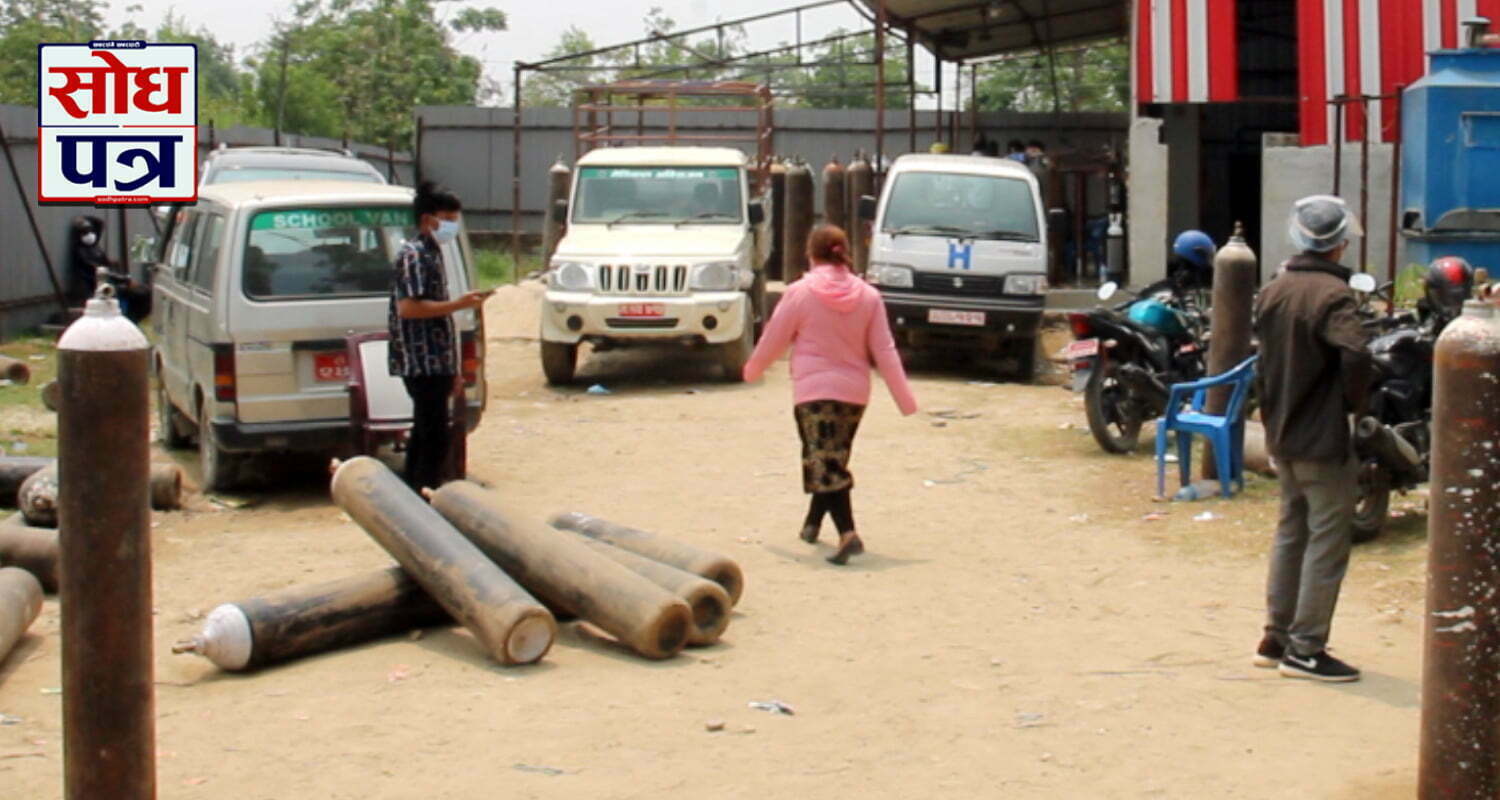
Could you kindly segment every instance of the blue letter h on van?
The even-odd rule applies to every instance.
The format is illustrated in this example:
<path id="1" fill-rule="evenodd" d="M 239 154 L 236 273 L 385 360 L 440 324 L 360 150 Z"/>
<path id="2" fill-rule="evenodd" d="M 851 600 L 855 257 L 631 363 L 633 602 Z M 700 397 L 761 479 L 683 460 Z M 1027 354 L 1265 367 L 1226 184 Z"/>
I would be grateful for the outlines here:
<path id="1" fill-rule="evenodd" d="M 948 268 L 954 268 L 958 266 L 958 262 L 962 262 L 962 268 L 966 270 L 972 269 L 972 243 L 950 242 L 948 244 Z"/>

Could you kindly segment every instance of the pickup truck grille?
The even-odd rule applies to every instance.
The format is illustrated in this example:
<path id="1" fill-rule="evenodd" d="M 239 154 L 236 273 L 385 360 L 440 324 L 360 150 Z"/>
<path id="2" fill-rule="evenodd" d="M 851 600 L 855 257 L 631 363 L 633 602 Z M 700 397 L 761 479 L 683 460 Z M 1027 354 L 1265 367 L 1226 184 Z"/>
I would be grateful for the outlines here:
<path id="1" fill-rule="evenodd" d="M 1004 276 L 991 276 L 957 272 L 949 273 L 919 273 L 915 275 L 914 288 L 921 292 L 951 295 L 999 296 L 1003 294 Z"/>
<path id="2" fill-rule="evenodd" d="M 639 295 L 685 294 L 688 288 L 688 267 L 684 265 L 600 265 L 599 270 L 599 289 L 600 293 Z"/>

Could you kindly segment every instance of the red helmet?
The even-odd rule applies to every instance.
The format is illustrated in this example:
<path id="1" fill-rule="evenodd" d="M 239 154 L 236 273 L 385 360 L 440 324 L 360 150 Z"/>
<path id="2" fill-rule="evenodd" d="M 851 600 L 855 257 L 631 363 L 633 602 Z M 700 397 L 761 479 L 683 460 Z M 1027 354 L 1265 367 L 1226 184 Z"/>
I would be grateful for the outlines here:
<path id="1" fill-rule="evenodd" d="M 1428 305 L 1434 311 L 1440 311 L 1447 316 L 1454 317 L 1462 312 L 1463 303 L 1472 295 L 1474 280 L 1474 269 L 1464 258 L 1453 256 L 1436 258 L 1429 266 L 1425 280 L 1425 292 Z"/>

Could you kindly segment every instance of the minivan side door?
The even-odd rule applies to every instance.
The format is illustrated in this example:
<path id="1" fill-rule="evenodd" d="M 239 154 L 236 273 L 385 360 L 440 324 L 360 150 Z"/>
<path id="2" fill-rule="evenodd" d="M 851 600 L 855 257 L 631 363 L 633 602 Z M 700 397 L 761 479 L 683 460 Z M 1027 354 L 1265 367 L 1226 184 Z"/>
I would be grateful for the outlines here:
<path id="1" fill-rule="evenodd" d="M 196 385 L 203 386 L 206 393 L 214 390 L 214 371 L 213 345 L 219 337 L 218 332 L 223 326 L 218 313 L 224 306 L 215 295 L 215 289 L 219 282 L 220 264 L 226 233 L 225 215 L 212 207 L 200 207 L 184 295 L 185 299 L 184 349 L 189 371 Z M 197 411 L 190 406 L 184 406 L 190 414 Z"/>
<path id="2" fill-rule="evenodd" d="M 154 285 L 160 301 L 155 314 L 161 365 L 159 377 L 172 403 L 180 409 L 187 409 L 191 414 L 190 399 L 191 377 L 186 356 L 186 310 L 189 288 L 186 282 L 188 268 L 191 262 L 192 246 L 198 214 L 195 209 L 183 208 L 177 211 L 177 216 L 162 252 L 161 266 Z"/>

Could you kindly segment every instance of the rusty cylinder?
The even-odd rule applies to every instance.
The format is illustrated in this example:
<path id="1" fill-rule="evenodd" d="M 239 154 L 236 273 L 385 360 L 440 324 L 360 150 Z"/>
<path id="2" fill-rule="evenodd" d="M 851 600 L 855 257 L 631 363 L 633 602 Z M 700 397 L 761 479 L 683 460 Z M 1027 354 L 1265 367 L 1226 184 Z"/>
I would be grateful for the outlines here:
<path id="1" fill-rule="evenodd" d="M 768 280 L 782 280 L 785 274 L 783 241 L 785 233 L 786 166 L 781 160 L 774 160 L 769 169 L 770 181 L 770 193 L 771 247 L 768 262 Z"/>
<path id="2" fill-rule="evenodd" d="M 548 530 L 544 524 L 525 521 L 503 508 L 497 496 L 467 481 L 453 481 L 430 494 L 432 506 L 464 534 L 488 557 L 552 608 L 591 622 L 642 656 L 661 660 L 675 655 L 686 645 L 693 614 L 685 602 L 643 577 L 571 539 Z"/>
<path id="3" fill-rule="evenodd" d="M 821 174 L 823 218 L 824 223 L 847 229 L 847 215 L 848 211 L 847 194 L 846 171 L 835 155 L 824 168 Z"/>
<path id="4" fill-rule="evenodd" d="M 18 567 L 32 573 L 40 582 L 45 593 L 57 593 L 60 550 L 58 533 L 54 530 L 27 525 L 22 515 L 18 513 L 0 522 L 0 567 Z"/>
<path id="5" fill-rule="evenodd" d="M 871 196 L 874 192 L 874 169 L 865 154 L 861 151 L 846 171 L 848 212 L 847 218 L 852 252 L 853 269 L 856 273 L 863 274 L 868 270 L 869 250 L 869 230 L 874 220 L 862 219 L 859 215 L 859 207 L 864 196 Z"/>
<path id="6" fill-rule="evenodd" d="M 43 590 L 37 579 L 30 572 L 14 567 L 0 568 L 0 665 L 39 615 L 43 603 Z"/>
<path id="7" fill-rule="evenodd" d="M 807 244 L 813 225 L 814 203 L 814 190 L 812 174 L 806 163 L 799 160 L 788 166 L 786 176 L 786 210 L 783 246 L 784 280 L 789 283 L 799 280 L 808 268 Z"/>
<path id="8" fill-rule="evenodd" d="M 28 364 L 20 360 L 0 355 L 0 376 L 16 385 L 23 385 L 29 383 L 31 371 Z"/>
<path id="9" fill-rule="evenodd" d="M 0 505 L 15 506 L 20 485 L 34 473 L 55 463 L 55 459 L 47 457 L 9 456 L 0 458 Z"/>
<path id="10" fill-rule="evenodd" d="M 576 539 L 587 547 L 647 579 L 683 600 L 692 611 L 692 622 L 687 638 L 688 645 L 701 646 L 712 644 L 720 638 L 730 622 L 732 603 L 726 591 L 718 584 L 705 578 L 588 537 L 573 531 L 559 531 L 563 535 Z"/>
<path id="11" fill-rule="evenodd" d="M 58 489 L 64 773 L 64 798 L 74 800 L 108 797 L 123 800 L 151 800 L 156 795 L 152 585 L 149 515 L 150 412 L 149 395 L 149 344 L 139 329 L 121 314 L 108 284 L 102 281 L 97 295 L 86 303 L 84 314 L 63 333 L 57 344 L 61 401 L 58 417 Z"/>
<path id="12" fill-rule="evenodd" d="M 745 581 L 741 568 L 731 559 L 664 536 L 631 528 L 582 513 L 570 512 L 556 515 L 550 521 L 551 526 L 564 530 L 570 530 L 669 565 L 715 582 L 725 589 L 733 603 L 737 604 L 743 593 Z"/>
<path id="13" fill-rule="evenodd" d="M 571 171 L 560 156 L 548 171 L 549 181 L 543 228 L 543 269 L 549 265 L 565 229 L 566 219 L 559 206 L 559 201 L 566 202 L 569 196 L 571 181 Z"/>
<path id="14" fill-rule="evenodd" d="M 32 474 L 23 481 L 17 493 L 17 506 L 30 524 L 42 527 L 55 528 L 58 523 L 57 510 L 59 492 L 56 463 L 53 462 Z M 150 496 L 150 507 L 159 510 L 173 510 L 181 507 L 181 470 L 174 464 L 158 463 L 151 465 L 149 478 Z"/>
<path id="15" fill-rule="evenodd" d="M 293 587 L 246 600 L 220 605 L 211 611 L 198 634 L 173 646 L 173 653 L 198 653 L 226 671 L 246 671 L 451 621 L 447 613 L 398 566 L 315 585 Z"/>
<path id="16" fill-rule="evenodd" d="M 426 590 L 449 614 L 471 631 L 485 650 L 501 665 L 526 664 L 542 659 L 553 643 L 557 625 L 551 614 L 382 463 L 365 455 L 343 462 L 336 470 L 331 485 L 332 498 Z"/>
<path id="17" fill-rule="evenodd" d="M 152 508 L 158 510 L 175 510 L 181 508 L 182 480 L 182 472 L 175 464 L 156 463 L 151 466 L 150 479 L 150 500 Z"/>
<path id="18" fill-rule="evenodd" d="M 1500 638 L 1500 598 L 1495 591 L 1500 573 L 1494 554 L 1500 547 L 1500 313 L 1493 304 L 1471 301 L 1439 337 L 1435 350 L 1428 558 L 1418 795 L 1421 800 L 1500 797 Z"/>
<path id="19" fill-rule="evenodd" d="M 1255 255 L 1246 243 L 1242 223 L 1236 222 L 1234 233 L 1213 259 L 1212 287 L 1212 332 L 1207 360 L 1207 375 L 1212 376 L 1228 372 L 1251 355 L 1252 313 L 1253 301 L 1258 282 L 1258 267 Z M 1231 387 L 1224 386 L 1210 389 L 1205 404 L 1206 414 L 1222 415 L 1229 402 Z M 1210 480 L 1219 478 L 1211 445 L 1202 461 L 1203 478 Z"/>

